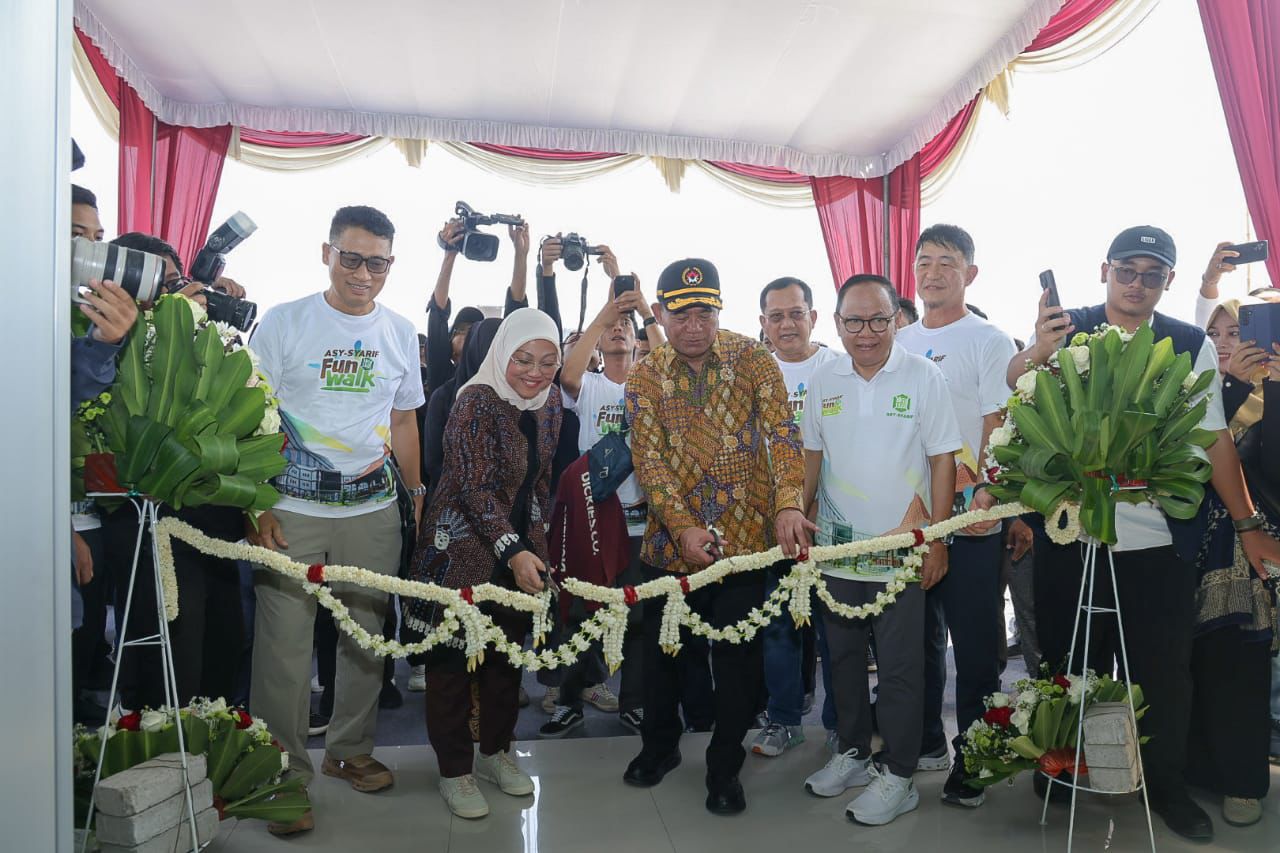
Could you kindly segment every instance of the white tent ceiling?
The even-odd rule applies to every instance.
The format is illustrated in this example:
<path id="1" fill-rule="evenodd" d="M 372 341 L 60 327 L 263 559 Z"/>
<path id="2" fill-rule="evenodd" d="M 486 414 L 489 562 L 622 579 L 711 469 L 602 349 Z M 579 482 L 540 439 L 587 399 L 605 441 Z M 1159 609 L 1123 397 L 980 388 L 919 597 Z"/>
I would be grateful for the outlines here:
<path id="1" fill-rule="evenodd" d="M 76 21 L 163 122 L 194 126 L 235 125 L 267 130 L 317 131 L 734 161 L 817 175 L 879 176 L 909 158 L 1034 38 L 1063 0 L 476 0 L 470 2 L 423 0 L 240 0 L 76 0 Z"/>

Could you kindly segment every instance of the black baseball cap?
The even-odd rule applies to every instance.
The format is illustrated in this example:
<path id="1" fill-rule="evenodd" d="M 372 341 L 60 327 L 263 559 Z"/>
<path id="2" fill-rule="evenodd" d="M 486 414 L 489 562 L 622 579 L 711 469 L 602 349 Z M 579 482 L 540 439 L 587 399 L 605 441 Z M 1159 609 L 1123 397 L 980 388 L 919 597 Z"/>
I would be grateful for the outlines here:
<path id="1" fill-rule="evenodd" d="M 460 325 L 473 325 L 485 319 L 484 314 L 477 308 L 472 306 L 468 306 L 460 309 L 450 328 L 450 335 L 456 334 Z"/>
<path id="2" fill-rule="evenodd" d="M 1172 268 L 1176 262 L 1176 249 L 1173 239 L 1166 231 L 1154 226 L 1145 225 L 1127 228 L 1114 238 L 1107 253 L 1107 260 L 1122 260 L 1137 257 L 1150 257 Z"/>
<path id="3" fill-rule="evenodd" d="M 687 258 L 669 264 L 662 272 L 657 282 L 656 297 L 667 311 L 677 311 L 697 305 L 718 309 L 722 308 L 718 271 L 710 261 L 699 258 Z"/>

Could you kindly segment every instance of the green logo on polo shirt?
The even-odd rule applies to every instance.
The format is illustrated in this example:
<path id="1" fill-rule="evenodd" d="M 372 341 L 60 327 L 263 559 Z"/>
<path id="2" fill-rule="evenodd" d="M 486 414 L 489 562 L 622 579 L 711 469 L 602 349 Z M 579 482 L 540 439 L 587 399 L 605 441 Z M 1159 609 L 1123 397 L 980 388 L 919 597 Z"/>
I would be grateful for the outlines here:
<path id="1" fill-rule="evenodd" d="M 821 411 L 823 416 L 833 416 L 841 414 L 843 410 L 843 395 L 840 395 L 822 399 L 822 409 Z"/>
<path id="2" fill-rule="evenodd" d="M 892 401 L 892 406 L 895 411 L 899 413 L 905 413 L 909 411 L 911 407 L 911 400 L 909 396 L 904 394 L 899 394 L 894 397 Z"/>

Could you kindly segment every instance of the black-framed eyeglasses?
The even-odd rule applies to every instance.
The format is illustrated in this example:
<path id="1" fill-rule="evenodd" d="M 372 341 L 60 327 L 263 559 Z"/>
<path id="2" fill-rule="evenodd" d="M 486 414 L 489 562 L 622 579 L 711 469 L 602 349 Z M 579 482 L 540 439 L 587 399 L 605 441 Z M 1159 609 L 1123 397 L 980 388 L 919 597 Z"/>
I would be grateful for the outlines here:
<path id="1" fill-rule="evenodd" d="M 1164 270 L 1150 270 L 1141 273 L 1130 267 L 1111 265 L 1112 270 L 1118 283 L 1125 285 L 1131 284 L 1140 278 L 1143 287 L 1152 290 L 1156 290 L 1165 286 L 1169 276 L 1169 272 Z"/>
<path id="2" fill-rule="evenodd" d="M 363 263 L 370 273 L 376 275 L 386 273 L 393 262 L 393 258 L 378 256 L 364 256 L 355 252 L 344 251 L 332 245 L 329 247 L 338 252 L 339 262 L 342 267 L 349 270 L 358 270 Z"/>
<path id="3" fill-rule="evenodd" d="M 185 289 L 192 284 L 192 279 L 184 275 L 180 275 L 172 279 L 162 282 L 160 289 L 162 293 L 177 293 Z"/>
<path id="4" fill-rule="evenodd" d="M 865 327 L 869 327 L 872 332 L 878 334 L 886 331 L 899 312 L 895 310 L 892 314 L 885 316 L 878 316 L 869 318 L 847 317 L 836 313 L 845 330 L 851 334 L 859 334 Z"/>

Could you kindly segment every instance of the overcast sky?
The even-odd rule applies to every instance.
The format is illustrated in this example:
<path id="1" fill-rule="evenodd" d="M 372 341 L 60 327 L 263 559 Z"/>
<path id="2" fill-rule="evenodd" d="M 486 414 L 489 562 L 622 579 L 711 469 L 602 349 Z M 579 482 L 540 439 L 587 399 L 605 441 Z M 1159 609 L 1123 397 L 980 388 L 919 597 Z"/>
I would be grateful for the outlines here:
<path id="1" fill-rule="evenodd" d="M 1088 65 L 1055 74 L 1018 74 L 1009 119 L 987 104 L 968 154 L 942 198 L 922 211 L 922 226 L 943 221 L 964 226 L 974 236 L 980 273 L 968 298 L 1016 337 L 1026 337 L 1032 323 L 1040 269 L 1054 268 L 1064 304 L 1077 305 L 1102 301 L 1098 269 L 1112 235 L 1131 224 L 1157 224 L 1173 234 L 1179 250 L 1178 276 L 1160 308 L 1190 321 L 1201 271 L 1217 241 L 1246 239 L 1247 211 L 1195 3 L 1166 1 L 1118 48 Z M 762 285 L 780 275 L 795 275 L 814 285 L 820 317 L 817 337 L 834 343 L 834 288 L 815 210 L 782 210 L 742 198 L 690 169 L 679 194 L 669 192 L 656 168 L 645 161 L 620 174 L 568 188 L 531 187 L 497 178 L 431 145 L 421 168 L 411 169 L 394 147 L 329 169 L 290 173 L 266 172 L 227 160 L 212 225 L 243 209 L 260 229 L 230 256 L 227 273 L 245 285 L 263 310 L 328 286 L 319 253 L 334 209 L 345 204 L 370 204 L 388 213 L 397 228 L 396 263 L 380 300 L 425 330 L 424 308 L 442 257 L 433 237 L 459 198 L 483 212 L 522 213 L 535 235 L 572 230 L 615 249 L 624 270 L 635 270 L 648 297 L 663 265 L 684 256 L 705 256 L 719 267 L 726 303 L 721 325 L 753 334 L 758 330 L 758 294 Z M 71 127 L 89 162 L 74 179 L 96 191 L 108 236 L 115 234 L 117 146 L 100 127 L 73 82 Z M 493 264 L 458 260 L 454 280 L 455 304 L 500 305 L 511 271 L 511 248 L 502 229 L 502 252 Z M 576 324 L 580 276 L 558 268 L 559 293 L 567 328 Z M 588 321 L 605 296 L 604 274 L 592 267 Z M 1225 288 L 1243 293 L 1245 273 L 1239 270 Z M 1268 283 L 1260 263 L 1252 271 L 1254 287 Z"/>

